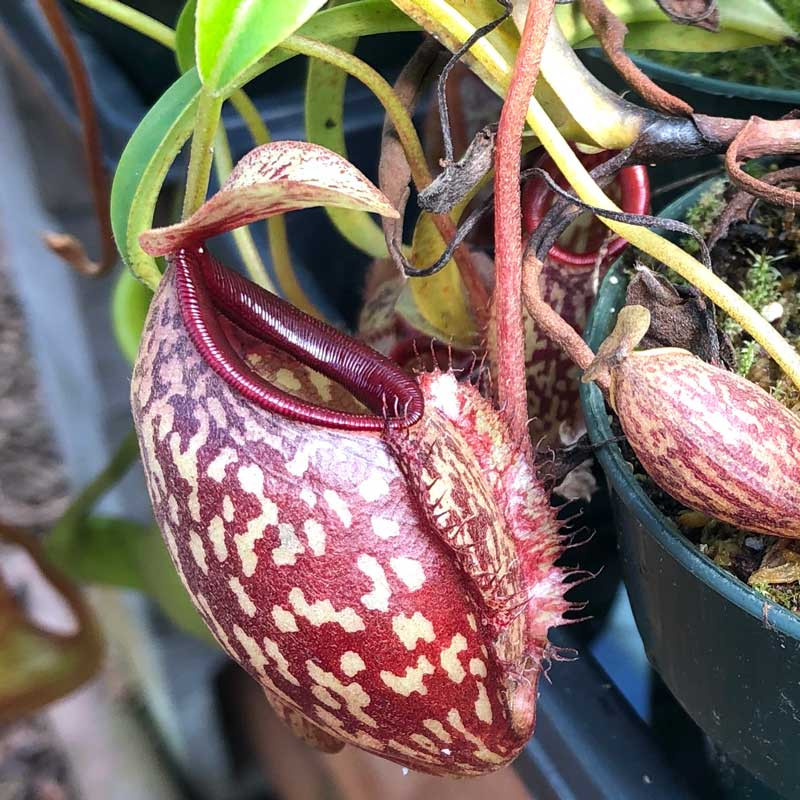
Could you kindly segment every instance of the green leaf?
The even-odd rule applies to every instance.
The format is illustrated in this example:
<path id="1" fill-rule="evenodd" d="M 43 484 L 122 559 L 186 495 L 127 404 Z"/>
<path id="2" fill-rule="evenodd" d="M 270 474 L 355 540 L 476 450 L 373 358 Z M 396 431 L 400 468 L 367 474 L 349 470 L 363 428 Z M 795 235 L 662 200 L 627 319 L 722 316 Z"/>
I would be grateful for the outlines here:
<path id="1" fill-rule="evenodd" d="M 111 195 L 111 216 L 114 235 L 120 254 L 136 276 L 154 290 L 158 284 L 161 274 L 153 258 L 144 253 L 138 243 L 138 234 L 151 227 L 156 202 L 169 168 L 190 135 L 193 127 L 196 106 L 201 89 L 196 69 L 191 69 L 178 79 L 153 106 L 136 129 L 121 156 L 114 178 Z"/>
<path id="2" fill-rule="evenodd" d="M 131 364 L 135 361 L 141 336 L 152 296 L 152 292 L 143 284 L 136 280 L 130 271 L 124 269 L 118 278 L 113 291 L 111 308 L 112 326 L 117 343 L 124 356 Z"/>
<path id="3" fill-rule="evenodd" d="M 179 72 L 183 73 L 195 66 L 195 24 L 197 0 L 187 0 L 179 16 L 175 30 L 175 53 Z"/>
<path id="4" fill-rule="evenodd" d="M 128 520 L 101 516 L 79 517 L 65 515 L 45 539 L 44 545 L 48 558 L 72 579 L 79 581 L 141 590 L 145 588 L 144 579 L 135 561 L 140 539 L 148 534 L 148 526 Z M 70 526 L 68 531 L 63 526 Z"/>
<path id="5" fill-rule="evenodd" d="M 98 660 L 80 641 L 37 628 L 19 615 L 12 619 L 3 618 L 3 634 L 0 638 L 0 725 L 5 725 L 33 712 L 74 690 L 88 679 L 96 667 Z"/>
<path id="6" fill-rule="evenodd" d="M 156 526 L 152 525 L 145 536 L 140 537 L 135 555 L 135 564 L 143 582 L 142 591 L 148 595 L 160 609 L 176 626 L 200 639 L 213 643 L 215 640 L 194 605 L 173 563 L 159 531 Z"/>
<path id="7" fill-rule="evenodd" d="M 397 310 L 413 327 L 430 336 L 463 349 L 474 345 L 476 336 L 475 322 L 469 309 L 459 271 L 455 262 L 451 259 L 443 269 L 431 276 L 410 279 L 405 283 L 397 305 Z M 430 214 L 423 212 L 418 220 L 414 231 L 411 260 L 417 267 L 424 267 L 434 263 L 445 248 L 445 243 L 436 227 Z"/>
<path id="8" fill-rule="evenodd" d="M 187 632 L 206 640 L 213 639 L 195 608 L 174 566 L 156 524 L 145 524 L 121 518 L 91 516 L 78 519 L 64 517 L 67 523 L 75 528 L 66 534 L 57 527 L 66 523 L 63 519 L 43 542 L 49 559 L 71 578 L 80 582 L 138 590 L 148 595 L 171 620 Z"/>
<path id="9" fill-rule="evenodd" d="M 343 116 L 345 91 L 348 75 L 336 66 L 317 59 L 309 59 L 305 96 L 305 124 L 307 140 L 323 146 L 347 158 Z M 366 212 L 330 207 L 324 210 L 334 226 L 347 241 L 373 258 L 387 258 L 388 254 L 382 229 Z M 336 46 L 349 53 L 354 53 L 358 38 L 337 41 Z M 331 7 L 344 4 L 340 1 L 332 0 Z"/>
<path id="10" fill-rule="evenodd" d="M 211 92 L 220 96 L 232 87 L 238 76 L 294 32 L 325 4 L 326 0 L 204 0 L 198 0 L 196 18 L 196 60 L 202 83 Z"/>
<path id="11" fill-rule="evenodd" d="M 152 227 L 155 204 L 170 166 L 191 134 L 201 87 L 197 69 L 189 70 L 171 86 L 146 115 L 134 132 L 121 157 L 114 179 L 111 200 L 112 225 L 117 246 L 123 259 L 135 275 L 154 291 L 162 275 L 155 261 L 140 248 L 138 238 L 141 233 Z M 355 0 L 350 3 L 315 14 L 299 32 L 306 36 L 328 42 L 355 36 L 418 30 L 418 25 L 388 0 Z M 253 65 L 240 80 L 240 85 L 296 55 L 278 47 L 265 59 Z"/>

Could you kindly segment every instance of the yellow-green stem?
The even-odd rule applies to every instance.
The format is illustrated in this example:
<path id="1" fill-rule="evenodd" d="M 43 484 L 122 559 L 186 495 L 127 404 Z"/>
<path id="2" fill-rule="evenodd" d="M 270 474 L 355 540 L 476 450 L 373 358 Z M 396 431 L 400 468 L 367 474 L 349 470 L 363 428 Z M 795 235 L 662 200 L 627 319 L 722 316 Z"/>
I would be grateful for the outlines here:
<path id="1" fill-rule="evenodd" d="M 408 160 L 414 182 L 419 187 L 423 187 L 432 181 L 423 149 L 413 122 L 390 85 L 377 71 L 355 56 L 334 46 L 299 35 L 291 35 L 280 45 L 289 51 L 320 59 L 336 66 L 360 81 L 370 89 L 382 105 L 396 130 Z"/>
<path id="2" fill-rule="evenodd" d="M 730 287 L 694 258 L 672 242 L 645 228 L 614 221 L 599 217 L 607 226 L 635 246 L 673 269 L 740 324 L 780 366 L 796 386 L 800 387 L 800 355 L 763 316 Z M 612 210 L 619 210 L 596 183 L 536 100 L 532 99 L 529 105 L 527 120 L 556 164 L 580 198 L 591 205 Z"/>
<path id="3" fill-rule="evenodd" d="M 764 318 L 735 292 L 695 259 L 674 244 L 647 229 L 601 218 L 605 224 L 632 244 L 675 270 L 738 322 L 782 368 L 796 386 L 800 387 L 800 355 Z M 531 97 L 527 117 L 528 124 L 581 199 L 595 206 L 619 210 L 594 181 L 537 100 Z M 442 0 L 419 0 L 419 4 L 461 44 L 476 30 L 474 26 Z M 512 67 L 494 46 L 484 38 L 475 43 L 469 52 L 483 68 L 507 85 Z"/>
<path id="4" fill-rule="evenodd" d="M 187 219 L 202 205 L 206 197 L 213 158 L 214 144 L 220 120 L 223 98 L 215 97 L 204 89 L 199 94 L 194 130 L 192 136 L 183 207 L 182 218 Z"/>
<path id="5" fill-rule="evenodd" d="M 281 295 L 298 308 L 320 319 L 324 319 L 324 316 L 308 297 L 298 281 L 292 264 L 286 223 L 284 214 L 267 218 L 266 222 L 271 259 Z M 253 102 L 242 90 L 236 90 L 229 100 L 243 120 L 255 144 L 260 145 L 269 143 L 273 139 Z"/>
<path id="6" fill-rule="evenodd" d="M 117 0 L 76 0 L 76 2 L 124 25 L 171 49 L 175 50 L 175 31 L 166 25 L 139 11 Z"/>
<path id="7" fill-rule="evenodd" d="M 298 35 L 291 35 L 280 45 L 287 50 L 323 60 L 340 68 L 367 86 L 381 103 L 399 138 L 409 165 L 413 181 L 418 191 L 425 188 L 432 180 L 425 155 L 412 119 L 399 97 L 385 79 L 371 67 L 353 55 L 329 44 Z M 462 244 L 454 254 L 473 312 L 478 320 L 483 320 L 488 302 L 483 285 L 479 278 L 467 250 Z M 445 242 L 452 240 L 456 233 L 455 225 L 449 215 L 433 215 L 434 223 Z"/>
<path id="8" fill-rule="evenodd" d="M 276 293 L 275 287 L 269 276 L 249 228 L 245 226 L 234 229 L 232 234 L 246 269 L 251 279 L 256 283 L 269 291 Z M 223 125 L 217 131 L 214 159 L 214 165 L 218 180 L 221 185 L 228 177 L 233 167 L 229 141 Z"/>

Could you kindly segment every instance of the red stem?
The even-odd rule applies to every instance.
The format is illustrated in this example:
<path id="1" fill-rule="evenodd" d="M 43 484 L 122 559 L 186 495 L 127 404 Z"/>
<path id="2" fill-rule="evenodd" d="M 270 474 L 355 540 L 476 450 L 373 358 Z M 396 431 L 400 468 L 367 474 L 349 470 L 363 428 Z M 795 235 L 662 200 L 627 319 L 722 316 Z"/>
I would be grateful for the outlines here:
<path id="1" fill-rule="evenodd" d="M 117 253 L 111 227 L 108 181 L 103 161 L 99 128 L 88 75 L 80 53 L 62 12 L 56 0 L 39 0 L 39 5 L 49 25 L 63 57 L 70 79 L 83 131 L 83 148 L 89 174 L 91 190 L 101 237 L 101 258 L 98 264 L 89 264 L 85 269 L 91 274 L 99 274 L 111 268 L 116 263 Z M 83 252 L 79 258 L 70 260 L 82 261 Z"/>
<path id="2" fill-rule="evenodd" d="M 494 318 L 498 381 L 498 401 L 515 437 L 529 449 L 530 442 L 527 430 L 527 410 L 521 280 L 522 272 L 522 230 L 520 188 L 520 156 L 522 135 L 528 104 L 537 80 L 542 51 L 553 8 L 553 0 L 530 0 L 520 46 L 499 123 L 495 155 L 495 241 L 496 287 L 494 299 Z"/>

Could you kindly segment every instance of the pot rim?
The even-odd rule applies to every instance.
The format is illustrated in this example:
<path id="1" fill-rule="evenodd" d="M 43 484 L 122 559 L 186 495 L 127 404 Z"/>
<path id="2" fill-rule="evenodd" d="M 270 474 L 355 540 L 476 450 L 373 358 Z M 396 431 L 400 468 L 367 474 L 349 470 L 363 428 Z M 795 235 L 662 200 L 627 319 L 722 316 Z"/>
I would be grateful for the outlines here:
<path id="1" fill-rule="evenodd" d="M 752 100 L 800 105 L 800 91 L 788 88 L 760 86 L 715 78 L 662 64 L 645 57 L 635 56 L 633 60 L 656 80 L 676 83 L 698 91 L 703 91 L 710 94 L 742 98 Z"/>
<path id="2" fill-rule="evenodd" d="M 727 601 L 774 630 L 794 639 L 800 639 L 800 616 L 760 594 L 724 570 L 703 554 L 683 535 L 675 524 L 661 513 L 644 491 L 627 464 L 618 445 L 611 440 L 613 436 L 602 394 L 594 384 L 580 384 L 580 397 L 590 439 L 597 448 L 596 453 L 608 481 L 628 509 L 641 521 L 648 532 L 662 548 L 686 569 Z M 610 330 L 610 315 L 615 315 L 615 304 L 620 301 L 627 282 L 623 274 L 621 260 L 617 259 L 601 283 L 596 301 L 591 310 L 583 337 L 595 349 Z M 680 219 L 685 208 L 711 184 L 713 177 L 683 195 L 664 209 L 660 216 Z"/>

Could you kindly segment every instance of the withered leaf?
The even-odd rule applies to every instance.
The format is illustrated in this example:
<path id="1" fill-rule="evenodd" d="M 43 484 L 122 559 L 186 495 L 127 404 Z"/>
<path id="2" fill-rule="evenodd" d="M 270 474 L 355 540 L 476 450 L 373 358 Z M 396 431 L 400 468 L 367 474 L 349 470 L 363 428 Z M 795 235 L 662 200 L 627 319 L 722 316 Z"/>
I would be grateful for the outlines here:
<path id="1" fill-rule="evenodd" d="M 496 125 L 489 125 L 478 131 L 461 160 L 454 163 L 445 164 L 444 169 L 418 196 L 418 204 L 424 210 L 435 213 L 445 213 L 450 211 L 464 198 L 469 194 L 493 166 Z"/>
<path id="2" fill-rule="evenodd" d="M 718 32 L 720 20 L 716 0 L 656 0 L 657 4 L 672 21 L 679 24 L 693 25 L 700 28 L 714 32 Z"/>
<path id="3" fill-rule="evenodd" d="M 642 265 L 637 265 L 637 273 L 630 282 L 627 290 L 626 303 L 643 306 L 650 311 L 651 319 L 650 329 L 640 343 L 643 349 L 662 347 L 676 347 L 688 350 L 704 360 L 716 366 L 732 369 L 736 361 L 730 344 L 716 325 L 712 307 L 693 286 L 676 286 Z"/>
<path id="4" fill-rule="evenodd" d="M 788 539 L 776 539 L 769 546 L 759 569 L 752 573 L 747 582 L 752 586 L 794 583 L 800 581 L 800 541 Z"/>

